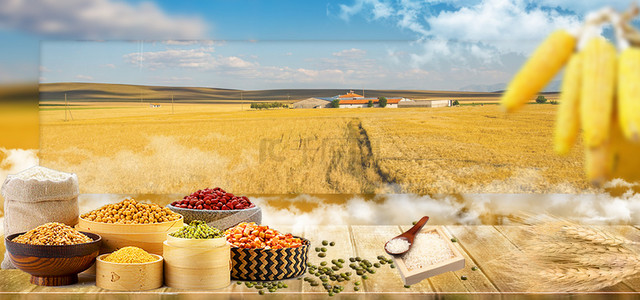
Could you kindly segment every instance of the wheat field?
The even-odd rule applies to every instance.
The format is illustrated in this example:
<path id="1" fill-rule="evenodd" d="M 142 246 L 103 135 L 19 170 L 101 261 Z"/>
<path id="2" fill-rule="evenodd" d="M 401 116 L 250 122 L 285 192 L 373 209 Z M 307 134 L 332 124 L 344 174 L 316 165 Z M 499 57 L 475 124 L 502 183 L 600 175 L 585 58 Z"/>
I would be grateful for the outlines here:
<path id="1" fill-rule="evenodd" d="M 553 153 L 550 143 L 556 105 L 528 105 L 521 113 L 506 115 L 495 105 L 438 108 L 393 109 L 387 108 L 357 109 L 286 109 L 255 111 L 238 104 L 176 104 L 172 109 L 170 103 L 151 109 L 147 103 L 113 103 L 75 103 L 65 121 L 65 110 L 58 106 L 41 107 L 40 163 L 45 166 L 79 174 L 82 193 L 186 193 L 198 188 L 220 186 L 237 193 L 272 194 L 299 193 L 434 193 L 521 192 L 570 193 L 588 191 L 591 186 L 582 178 L 582 155 L 579 147 L 564 158 Z"/>

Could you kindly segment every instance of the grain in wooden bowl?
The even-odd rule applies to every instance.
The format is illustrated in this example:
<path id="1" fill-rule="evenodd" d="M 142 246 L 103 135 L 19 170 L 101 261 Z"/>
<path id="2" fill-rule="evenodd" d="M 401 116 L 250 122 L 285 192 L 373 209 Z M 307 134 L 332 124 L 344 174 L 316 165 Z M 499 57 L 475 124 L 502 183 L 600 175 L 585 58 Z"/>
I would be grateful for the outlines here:
<path id="1" fill-rule="evenodd" d="M 30 282 L 37 285 L 56 286 L 73 284 L 78 282 L 77 274 L 89 268 L 95 261 L 100 249 L 101 237 L 96 234 L 85 232 L 79 232 L 66 225 L 58 223 L 46 223 L 28 232 L 9 235 L 5 239 L 5 243 L 11 262 L 19 269 L 31 275 Z"/>
<path id="2" fill-rule="evenodd" d="M 143 249 L 148 252 L 162 255 L 162 244 L 166 237 L 167 233 L 174 232 L 184 225 L 182 216 L 156 204 L 139 202 L 133 199 L 126 199 L 118 203 L 106 205 L 96 210 L 81 215 L 77 227 L 81 230 L 100 234 L 103 239 L 101 253 L 108 253 L 127 246 L 135 246 Z"/>

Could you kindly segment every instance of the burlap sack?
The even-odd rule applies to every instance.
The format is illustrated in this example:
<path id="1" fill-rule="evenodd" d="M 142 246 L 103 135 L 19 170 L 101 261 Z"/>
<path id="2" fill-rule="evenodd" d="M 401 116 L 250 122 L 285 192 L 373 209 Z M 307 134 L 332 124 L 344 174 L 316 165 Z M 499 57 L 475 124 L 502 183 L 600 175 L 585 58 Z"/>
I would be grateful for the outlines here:
<path id="1" fill-rule="evenodd" d="M 76 224 L 79 212 L 77 199 L 78 199 L 79 190 L 77 175 L 73 174 L 65 181 L 40 181 L 35 179 L 23 180 L 13 175 L 9 175 L 3 184 L 1 192 L 5 200 L 4 205 L 4 232 L 5 236 L 16 233 L 28 231 L 47 222 L 59 222 L 72 226 Z M 15 268 L 11 262 L 6 252 L 1 266 L 2 270 Z"/>

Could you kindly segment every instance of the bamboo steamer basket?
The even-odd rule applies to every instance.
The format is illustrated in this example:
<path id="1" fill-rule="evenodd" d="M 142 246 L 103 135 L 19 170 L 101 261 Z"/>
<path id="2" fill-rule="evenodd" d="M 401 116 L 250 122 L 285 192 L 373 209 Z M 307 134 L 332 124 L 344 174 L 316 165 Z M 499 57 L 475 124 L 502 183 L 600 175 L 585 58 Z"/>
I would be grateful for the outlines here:
<path id="1" fill-rule="evenodd" d="M 101 249 L 100 253 L 109 253 L 126 246 L 135 246 L 141 248 L 150 253 L 162 255 L 163 248 L 162 243 L 166 240 L 167 234 L 178 230 L 184 225 L 182 216 L 178 220 L 160 223 L 148 224 L 115 224 L 89 221 L 79 217 L 79 222 L 76 226 L 79 230 L 96 233 L 103 237 Z"/>
<path id="2" fill-rule="evenodd" d="M 96 285 L 101 288 L 120 291 L 142 291 L 160 288 L 163 283 L 163 259 L 161 255 L 151 254 L 158 259 L 152 262 L 146 263 L 131 264 L 107 262 L 101 259 L 109 254 L 104 254 L 97 257 L 96 262 Z"/>
<path id="3" fill-rule="evenodd" d="M 230 284 L 230 272 L 231 268 L 230 253 L 230 246 L 225 242 L 222 246 L 214 247 L 205 246 L 212 242 L 208 240 L 197 240 L 203 243 L 200 245 L 192 245 L 188 247 L 180 247 L 172 245 L 168 240 L 163 243 L 163 250 L 165 262 L 164 269 L 165 284 L 169 287 L 183 289 L 218 289 L 226 287 Z"/>
<path id="4" fill-rule="evenodd" d="M 166 238 L 167 243 L 171 246 L 186 248 L 193 247 L 212 248 L 224 246 L 227 242 L 225 237 L 210 239 L 191 239 L 174 237 L 167 233 Z"/>

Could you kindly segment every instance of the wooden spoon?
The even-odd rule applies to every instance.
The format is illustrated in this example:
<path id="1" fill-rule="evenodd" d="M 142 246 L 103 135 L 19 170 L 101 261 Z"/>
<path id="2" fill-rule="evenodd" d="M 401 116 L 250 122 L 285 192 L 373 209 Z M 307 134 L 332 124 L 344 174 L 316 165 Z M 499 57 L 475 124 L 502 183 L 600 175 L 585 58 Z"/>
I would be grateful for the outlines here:
<path id="1" fill-rule="evenodd" d="M 395 237 L 386 243 L 385 244 L 385 250 L 388 254 L 393 255 L 402 255 L 410 250 L 413 243 L 414 239 L 417 234 L 427 222 L 430 218 L 428 216 L 424 216 L 410 229 L 403 233 Z M 395 239 L 404 239 L 409 243 L 409 247 L 405 251 L 396 253 L 390 252 L 387 247 L 387 245 L 390 241 Z"/>

